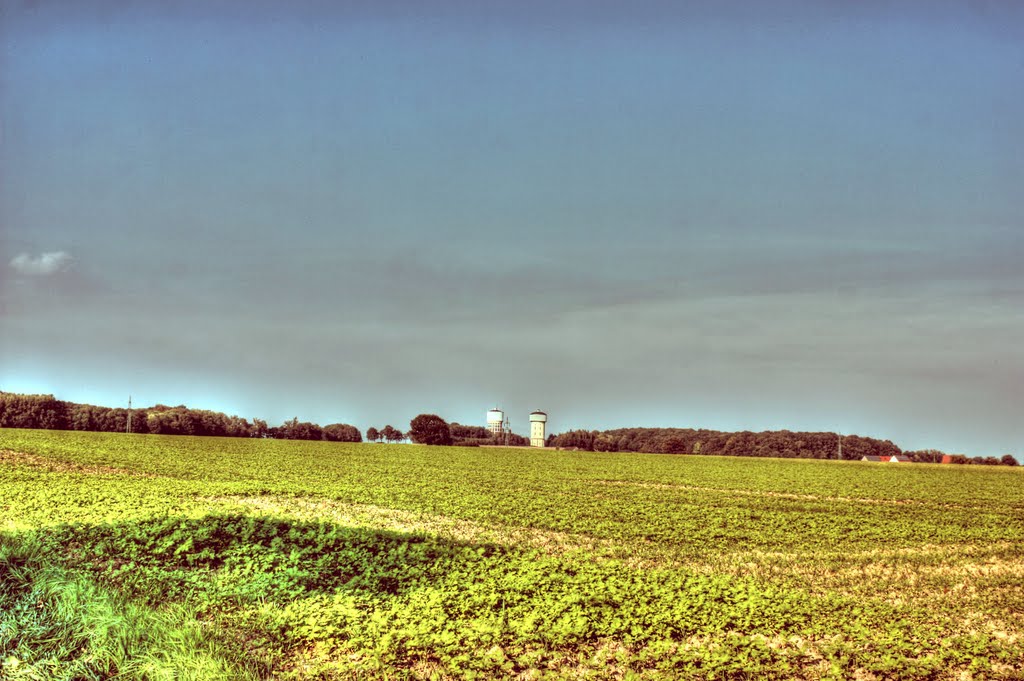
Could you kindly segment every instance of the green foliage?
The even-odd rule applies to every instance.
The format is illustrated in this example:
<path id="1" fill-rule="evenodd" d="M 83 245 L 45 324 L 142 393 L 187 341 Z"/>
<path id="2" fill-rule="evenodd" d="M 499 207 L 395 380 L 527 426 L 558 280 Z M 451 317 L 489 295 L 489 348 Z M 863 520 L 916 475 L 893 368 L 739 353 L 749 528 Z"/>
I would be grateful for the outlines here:
<path id="1" fill-rule="evenodd" d="M 452 438 L 447 421 L 438 416 L 431 414 L 420 414 L 411 420 L 409 435 L 411 440 L 416 444 L 431 445 L 452 445 Z"/>
<path id="2" fill-rule="evenodd" d="M 0 536 L 0 678 L 15 680 L 56 679 L 106 679 L 110 678 L 224 680 L 257 677 L 243 660 L 231 660 L 223 645 L 210 637 L 189 609 L 170 605 L 156 611 L 134 604 L 115 592 L 101 587 L 77 573 L 50 563 L 51 554 L 57 547 L 47 547 L 34 536 L 14 538 Z"/>
<path id="3" fill-rule="evenodd" d="M 172 407 L 160 404 L 147 408 L 138 408 L 131 411 L 121 408 L 110 408 L 57 400 L 51 395 L 28 395 L 0 392 L 0 428 L 20 428 L 106 432 L 125 432 L 130 418 L 132 432 L 168 435 L 191 435 L 221 437 L 272 437 L 284 439 L 361 442 L 361 435 L 356 427 L 346 424 L 331 424 L 321 429 L 319 425 L 294 419 L 274 428 L 268 428 L 266 421 L 254 419 L 252 423 L 241 417 L 205 410 L 191 409 L 183 405 Z"/>
<path id="4" fill-rule="evenodd" d="M 626 428 L 606 431 L 591 431 L 575 430 L 553 436 L 550 446 L 591 451 L 623 451 L 677 454 L 707 454 L 716 455 L 819 459 L 836 459 L 839 452 L 839 435 L 834 433 L 777 431 L 753 432 L 724 432 L 704 429 L 676 428 Z M 843 438 L 843 460 L 858 460 L 864 455 L 889 456 L 900 454 L 901 450 L 891 442 L 847 434 Z"/>
<path id="5" fill-rule="evenodd" d="M 703 679 L 884 678 L 889 679 L 1020 678 L 1018 661 L 1024 658 L 1018 571 L 1024 548 L 1024 470 L 1003 467 L 926 465 L 884 468 L 860 463 L 408 446 L 391 449 L 359 444 L 2 430 L 0 436 L 0 678 L 219 678 L 509 678 L 682 678 Z"/>
<path id="6" fill-rule="evenodd" d="M 394 443 L 402 441 L 405 437 L 404 433 L 390 425 L 385 425 L 385 427 L 381 430 L 380 435 L 383 439 L 389 443 Z"/>
<path id="7" fill-rule="evenodd" d="M 354 426 L 347 424 L 342 424 L 330 424 L 324 427 L 322 431 L 322 437 L 325 441 L 340 442 L 362 442 L 362 436 L 359 430 Z"/>
<path id="8" fill-rule="evenodd" d="M 493 446 L 525 447 L 530 445 L 529 438 L 510 432 L 495 433 L 483 426 L 475 426 L 453 423 L 448 426 L 453 445 L 466 447 Z"/>

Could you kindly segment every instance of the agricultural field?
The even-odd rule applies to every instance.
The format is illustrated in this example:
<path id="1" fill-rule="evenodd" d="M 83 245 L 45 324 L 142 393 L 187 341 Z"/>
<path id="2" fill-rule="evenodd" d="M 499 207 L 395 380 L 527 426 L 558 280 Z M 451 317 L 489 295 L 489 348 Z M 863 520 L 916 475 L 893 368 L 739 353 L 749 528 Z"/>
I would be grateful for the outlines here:
<path id="1" fill-rule="evenodd" d="M 0 679 L 298 679 L 505 678 L 538 679 L 1024 679 L 1024 471 L 1012 468 L 433 447 L 16 430 L 0 430 Z"/>

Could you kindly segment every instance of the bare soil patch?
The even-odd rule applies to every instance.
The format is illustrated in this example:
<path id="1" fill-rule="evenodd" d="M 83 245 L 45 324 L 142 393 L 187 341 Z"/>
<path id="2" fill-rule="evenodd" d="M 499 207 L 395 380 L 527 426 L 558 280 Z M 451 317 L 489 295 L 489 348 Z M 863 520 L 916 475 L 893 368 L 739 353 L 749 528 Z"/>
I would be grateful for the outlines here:
<path id="1" fill-rule="evenodd" d="M 779 498 L 804 501 L 855 503 L 891 506 L 921 506 L 965 510 L 985 508 L 977 506 L 930 502 L 921 500 L 834 496 L 815 494 L 778 492 L 763 490 L 737 489 L 667 483 L 606 480 L 597 483 L 613 487 L 636 487 L 654 489 L 706 492 L 738 496 Z"/>
<path id="2" fill-rule="evenodd" d="M 7 450 L 0 450 L 0 465 L 17 465 L 44 470 L 50 472 L 65 472 L 89 475 L 124 475 L 136 477 L 155 478 L 155 474 L 139 472 L 127 469 L 101 465 L 90 465 L 54 460 L 32 454 Z"/>

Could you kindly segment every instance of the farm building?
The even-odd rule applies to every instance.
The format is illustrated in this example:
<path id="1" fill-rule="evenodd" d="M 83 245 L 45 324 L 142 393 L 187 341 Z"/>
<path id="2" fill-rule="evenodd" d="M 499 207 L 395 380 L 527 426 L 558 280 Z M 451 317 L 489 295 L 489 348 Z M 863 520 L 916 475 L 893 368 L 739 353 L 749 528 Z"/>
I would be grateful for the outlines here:
<path id="1" fill-rule="evenodd" d="M 912 462 L 910 457 L 903 455 L 882 456 L 866 455 L 861 458 L 861 461 L 876 462 L 908 463 Z"/>

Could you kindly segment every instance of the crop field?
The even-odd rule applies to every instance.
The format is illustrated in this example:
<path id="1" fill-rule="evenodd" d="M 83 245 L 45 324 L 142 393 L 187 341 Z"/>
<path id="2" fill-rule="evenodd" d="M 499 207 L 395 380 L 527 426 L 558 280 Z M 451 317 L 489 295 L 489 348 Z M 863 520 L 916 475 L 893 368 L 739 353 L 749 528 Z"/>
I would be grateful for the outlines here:
<path id="1" fill-rule="evenodd" d="M 0 679 L 258 679 L 545 678 L 600 679 L 1024 679 L 1024 471 L 1011 468 L 461 448 L 9 430 L 0 430 Z"/>

